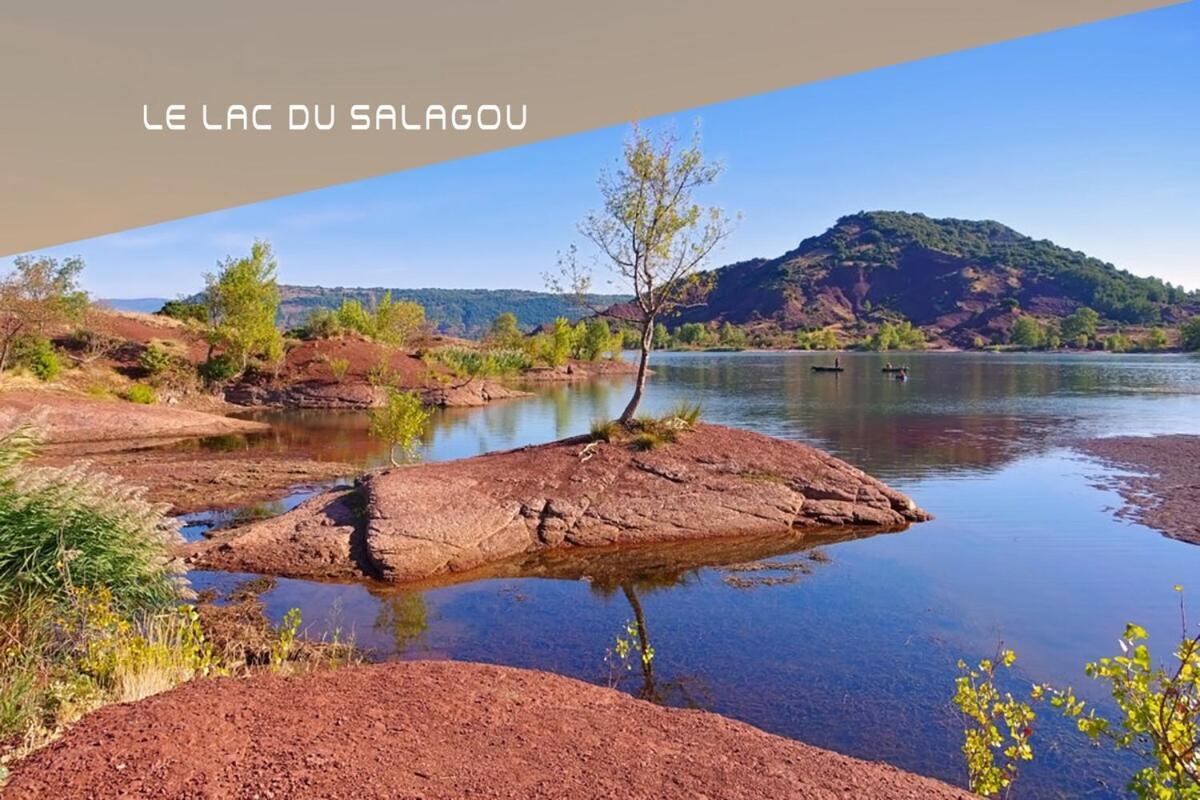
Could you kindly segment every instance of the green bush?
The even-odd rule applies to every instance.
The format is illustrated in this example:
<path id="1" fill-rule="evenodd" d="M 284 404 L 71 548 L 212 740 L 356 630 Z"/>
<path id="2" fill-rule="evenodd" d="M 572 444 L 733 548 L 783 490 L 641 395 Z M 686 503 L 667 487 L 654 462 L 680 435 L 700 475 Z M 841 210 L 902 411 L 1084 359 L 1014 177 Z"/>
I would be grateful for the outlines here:
<path id="1" fill-rule="evenodd" d="M 1180 327 L 1180 342 L 1183 349 L 1189 351 L 1193 351 L 1200 350 L 1200 314 L 1191 318 Z"/>
<path id="2" fill-rule="evenodd" d="M 198 366 L 197 371 L 204 381 L 212 385 L 220 385 L 230 380 L 239 374 L 239 365 L 233 357 L 226 354 L 220 354 L 210 358 Z"/>
<path id="3" fill-rule="evenodd" d="M 389 444 L 389 459 L 394 466 L 399 466 L 398 452 L 407 457 L 412 457 L 416 451 L 431 415 L 430 410 L 425 407 L 421 399 L 415 392 L 394 389 L 389 389 L 387 399 L 384 405 L 370 413 L 370 435 Z"/>
<path id="4" fill-rule="evenodd" d="M 148 377 L 154 378 L 159 377 L 170 370 L 175 364 L 175 358 L 163 348 L 155 344 L 149 344 L 143 349 L 138 358 L 139 366 Z"/>
<path id="5" fill-rule="evenodd" d="M 330 308 L 320 307 L 312 310 L 309 314 L 303 326 L 298 333 L 302 339 L 332 339 L 342 334 L 342 326 L 337 312 Z"/>
<path id="6" fill-rule="evenodd" d="M 150 405 L 155 403 L 157 398 L 153 388 L 144 384 L 133 384 L 121 394 L 124 399 L 132 403 Z"/>
<path id="7" fill-rule="evenodd" d="M 208 319 L 208 308 L 202 303 L 197 303 L 180 300 L 171 300 L 166 302 L 156 314 L 187 322 L 206 323 Z"/>
<path id="8" fill-rule="evenodd" d="M 26 368 L 41 381 L 49 382 L 57 378 L 62 368 L 61 360 L 51 342 L 41 337 L 23 339 L 16 348 L 15 361 Z"/>

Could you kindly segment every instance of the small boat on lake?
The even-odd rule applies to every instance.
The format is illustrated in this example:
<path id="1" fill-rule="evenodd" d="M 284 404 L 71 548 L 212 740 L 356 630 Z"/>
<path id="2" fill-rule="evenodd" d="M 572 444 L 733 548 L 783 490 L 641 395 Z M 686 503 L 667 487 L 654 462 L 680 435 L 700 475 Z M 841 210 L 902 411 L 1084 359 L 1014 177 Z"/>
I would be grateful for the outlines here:
<path id="1" fill-rule="evenodd" d="M 889 365 L 881 368 L 882 373 L 895 373 L 906 372 L 909 368 L 906 366 L 893 366 Z"/>
<path id="2" fill-rule="evenodd" d="M 831 372 L 838 373 L 843 372 L 845 368 L 837 366 L 812 365 L 811 368 L 813 372 Z"/>

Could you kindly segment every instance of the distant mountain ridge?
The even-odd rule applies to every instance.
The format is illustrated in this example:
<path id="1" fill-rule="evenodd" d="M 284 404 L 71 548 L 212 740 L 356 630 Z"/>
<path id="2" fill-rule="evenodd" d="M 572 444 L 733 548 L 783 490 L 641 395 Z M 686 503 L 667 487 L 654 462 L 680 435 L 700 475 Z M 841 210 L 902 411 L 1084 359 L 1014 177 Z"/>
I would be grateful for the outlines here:
<path id="1" fill-rule="evenodd" d="M 714 285 L 705 305 L 685 311 L 668 324 L 726 322 L 746 326 L 764 325 L 789 330 L 839 325 L 853 329 L 899 316 L 954 344 L 967 345 L 976 337 L 1001 342 L 1019 310 L 1045 319 L 1064 317 L 1080 306 L 1089 306 L 1110 322 L 1131 325 L 1175 324 L 1200 311 L 1200 296 L 1154 278 L 1141 278 L 1100 260 L 1044 240 L 1035 240 L 997 222 L 931 218 L 914 212 L 873 211 L 844 216 L 822 234 L 803 240 L 798 247 L 774 259 L 754 259 L 723 267 L 706 274 Z"/>
<path id="2" fill-rule="evenodd" d="M 406 289 L 325 287 L 281 285 L 282 299 L 279 318 L 284 328 L 300 325 L 313 309 L 319 307 L 338 307 L 344 299 L 355 299 L 369 307 L 378 302 L 385 292 L 390 291 L 394 300 L 419 302 L 425 309 L 427 318 L 443 333 L 462 336 L 477 336 L 484 332 L 499 313 L 514 312 L 522 329 L 530 330 L 562 316 L 574 321 L 591 312 L 575 304 L 569 298 L 553 293 L 511 289 Z M 593 295 L 587 298 L 590 307 L 602 307 L 627 300 L 627 295 Z"/>

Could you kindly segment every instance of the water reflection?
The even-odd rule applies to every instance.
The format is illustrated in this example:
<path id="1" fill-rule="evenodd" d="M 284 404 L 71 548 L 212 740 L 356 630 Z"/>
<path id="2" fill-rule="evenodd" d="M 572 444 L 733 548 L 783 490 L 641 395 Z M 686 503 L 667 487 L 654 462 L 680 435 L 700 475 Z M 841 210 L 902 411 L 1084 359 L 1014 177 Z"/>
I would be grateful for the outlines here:
<path id="1" fill-rule="evenodd" d="M 907 354 L 902 358 L 912 369 L 912 380 L 901 384 L 880 371 L 898 355 L 843 354 L 844 374 L 820 374 L 810 370 L 824 355 L 799 353 L 657 353 L 646 406 L 649 413 L 661 413 L 682 400 L 701 402 L 706 420 L 750 428 L 818 445 L 887 480 L 914 480 L 921 477 L 995 470 L 1021 457 L 1044 452 L 1073 436 L 1102 434 L 1110 430 L 1154 432 L 1178 429 L 1181 418 L 1191 416 L 1200 382 L 1200 361 L 1179 356 Z M 441 461 L 583 433 L 595 419 L 615 417 L 626 399 L 630 380 L 617 378 L 593 382 L 528 386 L 534 397 L 496 403 L 481 409 L 447 409 L 437 413 L 426 436 L 423 458 Z M 204 440 L 177 446 L 290 452 L 373 467 L 387 463 L 385 448 L 369 437 L 365 413 L 313 410 L 261 411 L 250 415 L 273 424 L 269 433 Z"/>

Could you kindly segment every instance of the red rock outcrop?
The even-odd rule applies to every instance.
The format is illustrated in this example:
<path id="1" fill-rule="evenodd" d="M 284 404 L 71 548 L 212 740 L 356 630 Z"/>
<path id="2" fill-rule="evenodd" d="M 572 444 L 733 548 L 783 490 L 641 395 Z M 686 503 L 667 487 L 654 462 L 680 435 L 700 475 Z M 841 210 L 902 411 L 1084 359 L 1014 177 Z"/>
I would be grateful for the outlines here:
<path id="1" fill-rule="evenodd" d="M 837 458 L 811 447 L 740 430 L 701 424 L 670 444 L 643 453 L 624 443 L 593 442 L 583 437 L 455 461 L 381 471 L 365 477 L 356 489 L 324 494 L 281 516 L 230 531 L 189 547 L 187 555 L 193 566 L 304 577 L 349 577 L 365 574 L 398 583 L 463 572 L 544 549 L 647 543 L 802 531 L 806 533 L 857 528 L 890 531 L 929 518 L 912 500 Z"/>

